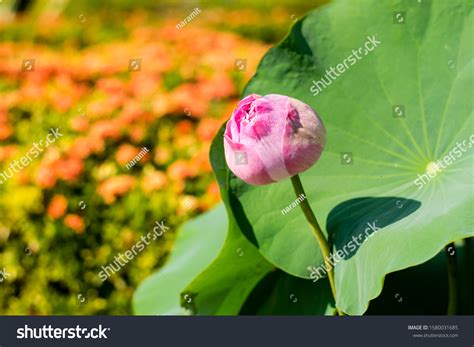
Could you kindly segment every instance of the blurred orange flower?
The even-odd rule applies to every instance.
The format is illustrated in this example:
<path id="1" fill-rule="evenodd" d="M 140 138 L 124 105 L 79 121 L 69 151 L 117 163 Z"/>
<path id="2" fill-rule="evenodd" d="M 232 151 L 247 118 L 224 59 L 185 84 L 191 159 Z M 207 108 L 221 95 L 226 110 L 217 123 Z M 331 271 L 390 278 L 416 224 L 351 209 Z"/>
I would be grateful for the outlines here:
<path id="1" fill-rule="evenodd" d="M 203 79 L 199 84 L 199 88 L 202 93 L 209 96 L 213 98 L 220 99 L 225 98 L 231 96 L 235 89 L 234 85 L 230 77 L 220 72 L 218 75 L 211 78 Z"/>
<path id="2" fill-rule="evenodd" d="M 73 97 L 70 95 L 60 91 L 57 91 L 50 96 L 51 100 L 51 103 L 56 110 L 60 112 L 65 112 L 69 110 L 73 105 L 75 101 Z"/>
<path id="3" fill-rule="evenodd" d="M 102 197 L 107 204 L 111 204 L 115 201 L 117 197 L 125 194 L 132 189 L 135 183 L 135 180 L 133 176 L 125 175 L 120 175 L 118 176 L 112 177 L 99 184 L 97 191 Z"/>
<path id="4" fill-rule="evenodd" d="M 207 111 L 209 106 L 209 100 L 206 100 L 205 97 L 199 89 L 199 86 L 196 84 L 192 84 L 188 83 L 181 85 L 172 91 L 171 96 L 173 102 L 177 105 L 178 109 L 184 111 L 188 112 L 190 116 L 196 117 L 200 117 L 204 115 Z"/>
<path id="5" fill-rule="evenodd" d="M 167 169 L 167 173 L 171 178 L 179 181 L 189 177 L 193 177 L 197 175 L 196 169 L 195 167 L 184 160 L 179 159 L 170 165 Z"/>
<path id="6" fill-rule="evenodd" d="M 154 157 L 153 159 L 156 164 L 161 165 L 166 164 L 171 158 L 171 151 L 165 148 L 156 148 Z"/>
<path id="7" fill-rule="evenodd" d="M 177 107 L 176 106 L 169 96 L 170 95 L 165 95 L 162 93 L 158 93 L 154 98 L 152 104 L 152 110 L 154 114 L 158 117 L 162 116 L 168 113 L 175 111 Z"/>
<path id="8" fill-rule="evenodd" d="M 93 118 L 101 118 L 106 116 L 110 114 L 115 110 L 119 108 L 124 102 L 124 98 L 125 98 L 124 94 L 120 93 L 118 94 L 112 94 L 102 99 L 96 100 L 90 103 L 87 108 L 87 114 Z"/>
<path id="9" fill-rule="evenodd" d="M 209 150 L 208 148 L 204 148 L 201 150 L 193 156 L 192 161 L 193 164 L 199 171 L 204 172 L 211 172 L 212 168 L 209 157 Z"/>
<path id="10" fill-rule="evenodd" d="M 23 185 L 28 185 L 30 182 L 30 175 L 29 171 L 24 170 L 19 172 L 18 171 L 17 180 L 18 184 Z"/>
<path id="11" fill-rule="evenodd" d="M 64 219 L 64 225 L 69 228 L 73 230 L 77 233 L 81 233 L 84 231 L 85 225 L 84 221 L 82 217 L 76 214 L 68 214 Z"/>
<path id="12" fill-rule="evenodd" d="M 68 201 L 66 197 L 62 195 L 55 195 L 52 199 L 47 209 L 47 213 L 51 218 L 56 219 L 62 217 L 65 213 L 68 205 Z"/>
<path id="13" fill-rule="evenodd" d="M 141 142 L 144 138 L 146 134 L 146 129 L 142 126 L 134 126 L 130 128 L 129 133 L 130 139 L 135 143 Z"/>
<path id="14" fill-rule="evenodd" d="M 38 168 L 35 179 L 36 184 L 42 188 L 47 189 L 47 188 L 51 188 L 56 184 L 57 178 L 52 169 L 49 165 L 43 165 Z"/>
<path id="15" fill-rule="evenodd" d="M 13 128 L 8 124 L 4 123 L 0 123 L 0 141 L 4 140 L 10 137 L 13 133 Z"/>
<path id="16" fill-rule="evenodd" d="M 18 150 L 17 146 L 13 145 L 7 145 L 5 146 L 1 146 L 0 149 L 0 160 L 2 161 L 7 160 L 17 155 L 18 154 Z"/>
<path id="17" fill-rule="evenodd" d="M 197 129 L 198 138 L 204 141 L 211 141 L 218 131 L 222 123 L 222 121 L 215 119 L 209 118 L 205 118 L 200 121 L 198 126 Z"/>
<path id="18" fill-rule="evenodd" d="M 207 190 L 208 195 L 216 202 L 220 200 L 220 194 L 218 182 L 214 181 L 209 186 Z"/>
<path id="19" fill-rule="evenodd" d="M 97 81 L 97 82 L 96 86 L 98 90 L 101 90 L 107 93 L 112 95 L 117 93 L 121 93 L 126 89 L 126 85 L 123 81 L 118 78 L 102 78 Z"/>
<path id="20" fill-rule="evenodd" d="M 122 144 L 118 149 L 115 156 L 116 160 L 119 164 L 123 166 L 130 162 L 133 159 L 140 153 L 141 149 L 129 144 Z"/>
<path id="21" fill-rule="evenodd" d="M 141 105 L 131 99 L 127 101 L 127 102 L 119 116 L 119 121 L 121 125 L 126 125 L 131 124 L 141 119 L 144 113 L 144 111 Z"/>
<path id="22" fill-rule="evenodd" d="M 84 165 L 80 158 L 76 157 L 69 157 L 69 158 L 58 161 L 55 165 L 56 172 L 57 176 L 65 181 L 72 181 L 76 179 L 82 172 L 84 168 Z"/>
<path id="23" fill-rule="evenodd" d="M 167 183 L 167 179 L 165 174 L 163 172 L 157 171 L 153 171 L 145 174 L 142 181 L 142 190 L 146 192 L 150 192 L 152 191 L 159 190 L 165 187 Z"/>
<path id="24" fill-rule="evenodd" d="M 87 157 L 92 153 L 94 148 L 92 148 L 101 142 L 97 141 L 93 141 L 90 139 L 86 137 L 77 137 L 74 141 L 70 147 L 68 152 L 71 157 L 75 157 L 78 158 L 83 159 Z"/>
<path id="25" fill-rule="evenodd" d="M 199 208 L 199 201 L 195 196 L 189 195 L 185 195 L 183 196 L 182 196 L 179 202 L 177 214 L 178 212 L 178 215 L 183 215 L 187 213 L 191 212 Z"/>
<path id="26" fill-rule="evenodd" d="M 177 123 L 176 128 L 178 135 L 185 135 L 190 134 L 193 130 L 193 124 L 191 121 L 187 120 L 182 120 Z"/>
<path id="27" fill-rule="evenodd" d="M 83 117 L 75 117 L 77 118 L 73 118 L 70 123 L 72 131 L 73 130 L 79 132 L 83 132 L 87 131 L 89 127 L 89 123 L 87 119 Z"/>
<path id="28" fill-rule="evenodd" d="M 103 138 L 101 139 L 109 138 L 118 139 L 120 136 L 120 129 L 118 125 L 115 121 L 111 120 L 101 120 L 103 121 L 98 121 L 92 125 L 91 130 L 91 135 L 94 137 Z"/>
<path id="29" fill-rule="evenodd" d="M 7 111 L 0 107 L 0 123 L 8 123 L 9 119 L 8 116 Z"/>

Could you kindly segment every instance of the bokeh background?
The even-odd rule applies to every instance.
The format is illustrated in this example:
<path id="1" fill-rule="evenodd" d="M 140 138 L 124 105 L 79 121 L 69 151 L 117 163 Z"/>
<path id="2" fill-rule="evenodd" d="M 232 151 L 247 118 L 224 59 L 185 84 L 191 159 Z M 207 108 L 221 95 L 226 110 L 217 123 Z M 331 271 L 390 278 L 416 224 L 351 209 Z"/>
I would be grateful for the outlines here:
<path id="1" fill-rule="evenodd" d="M 270 46 L 283 38 L 293 23 L 309 10 L 326 1 L 289 0 L 285 1 L 182 1 L 170 2 L 143 0 L 84 1 L 48 0 L 26 1 L 0 0 L 0 173 L 28 152 L 35 142 L 45 139 L 51 128 L 59 128 L 63 136 L 47 148 L 26 167 L 0 185 L 0 270 L 9 273 L 0 284 L 0 314 L 14 315 L 79 314 L 131 314 L 131 297 L 138 284 L 165 262 L 179 226 L 188 219 L 209 209 L 221 199 L 208 159 L 210 142 L 220 126 L 230 115 L 245 84 L 253 74 L 260 59 Z M 119 253 L 123 253 L 154 228 L 155 222 L 164 219 L 171 230 L 148 246 L 116 274 L 102 283 L 97 273 Z M 131 168 L 125 167 L 145 147 L 149 149 L 147 155 Z M 197 8 L 201 11 L 181 29 L 175 27 Z"/>

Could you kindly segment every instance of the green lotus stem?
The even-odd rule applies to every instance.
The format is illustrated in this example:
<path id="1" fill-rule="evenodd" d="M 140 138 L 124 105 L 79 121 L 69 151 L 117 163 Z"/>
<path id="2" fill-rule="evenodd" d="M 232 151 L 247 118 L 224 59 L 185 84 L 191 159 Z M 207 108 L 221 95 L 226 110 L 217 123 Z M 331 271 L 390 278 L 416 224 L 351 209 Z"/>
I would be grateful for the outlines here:
<path id="1" fill-rule="evenodd" d="M 307 198 L 305 197 L 300 204 L 300 206 L 307 220 L 310 225 L 314 235 L 319 245 L 322 254 L 324 258 L 324 264 L 327 272 L 335 304 L 336 302 L 336 290 L 333 271 L 332 266 L 330 262 L 330 248 L 327 240 L 311 208 Z M 300 179 L 299 174 L 291 177 L 292 184 L 296 195 L 298 197 L 302 195 L 306 197 L 306 195 Z M 336 309 L 339 315 L 343 315 L 343 313 L 338 309 L 336 304 Z"/>
<path id="2" fill-rule="evenodd" d="M 449 315 L 453 315 L 457 314 L 458 304 L 457 306 L 458 298 L 458 273 L 456 257 L 456 248 L 453 242 L 445 246 L 445 251 L 447 256 L 448 268 L 448 275 L 449 297 L 447 313 Z"/>

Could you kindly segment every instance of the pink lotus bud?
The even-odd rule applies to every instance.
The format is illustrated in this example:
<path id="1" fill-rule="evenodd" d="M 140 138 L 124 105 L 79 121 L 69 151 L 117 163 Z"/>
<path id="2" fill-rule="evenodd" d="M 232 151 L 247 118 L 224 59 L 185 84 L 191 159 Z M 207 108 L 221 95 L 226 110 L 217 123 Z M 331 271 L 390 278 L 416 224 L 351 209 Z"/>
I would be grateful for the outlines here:
<path id="1" fill-rule="evenodd" d="M 226 161 L 231 171 L 238 177 L 250 185 L 263 185 L 273 183 L 295 175 L 308 169 L 319 159 L 326 140 L 326 132 L 321 120 L 310 106 L 298 100 L 283 95 L 273 94 L 262 96 L 251 94 L 240 101 L 227 124 L 224 136 L 224 145 Z"/>

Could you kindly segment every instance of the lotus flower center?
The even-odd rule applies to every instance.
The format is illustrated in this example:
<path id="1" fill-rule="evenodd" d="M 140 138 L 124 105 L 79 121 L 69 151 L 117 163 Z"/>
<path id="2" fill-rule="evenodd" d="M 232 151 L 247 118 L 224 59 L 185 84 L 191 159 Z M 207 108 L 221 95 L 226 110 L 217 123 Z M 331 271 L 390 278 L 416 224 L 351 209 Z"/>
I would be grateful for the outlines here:
<path id="1" fill-rule="evenodd" d="M 253 124 L 255 120 L 256 116 L 256 113 L 254 109 L 253 104 L 249 111 L 245 113 L 244 120 L 245 121 L 250 124 Z"/>
<path id="2" fill-rule="evenodd" d="M 439 167 L 436 163 L 432 161 L 433 162 L 428 163 L 427 167 L 426 168 L 426 172 L 434 176 L 435 175 L 439 172 L 440 168 Z"/>

